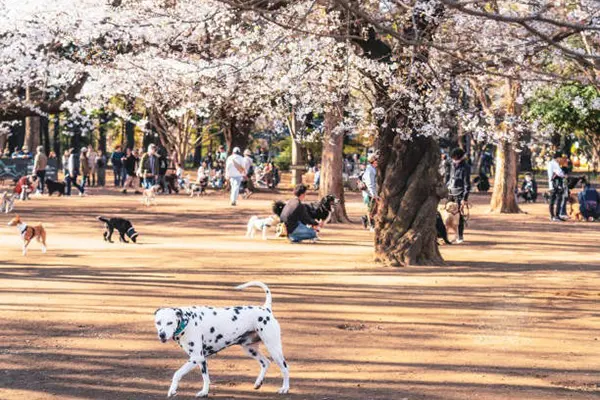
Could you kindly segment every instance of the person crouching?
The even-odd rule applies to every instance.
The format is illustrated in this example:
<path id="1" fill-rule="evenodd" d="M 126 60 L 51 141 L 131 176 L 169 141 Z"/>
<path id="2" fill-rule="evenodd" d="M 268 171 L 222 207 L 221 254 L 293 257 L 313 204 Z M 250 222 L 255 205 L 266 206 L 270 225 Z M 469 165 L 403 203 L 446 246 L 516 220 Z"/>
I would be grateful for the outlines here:
<path id="1" fill-rule="evenodd" d="M 287 202 L 280 216 L 281 222 L 285 224 L 288 234 L 288 239 L 293 243 L 297 243 L 306 240 L 315 240 L 317 237 L 317 232 L 311 227 L 318 226 L 322 226 L 310 216 L 303 202 L 306 196 L 307 186 L 300 184 L 294 188 L 294 198 Z"/>

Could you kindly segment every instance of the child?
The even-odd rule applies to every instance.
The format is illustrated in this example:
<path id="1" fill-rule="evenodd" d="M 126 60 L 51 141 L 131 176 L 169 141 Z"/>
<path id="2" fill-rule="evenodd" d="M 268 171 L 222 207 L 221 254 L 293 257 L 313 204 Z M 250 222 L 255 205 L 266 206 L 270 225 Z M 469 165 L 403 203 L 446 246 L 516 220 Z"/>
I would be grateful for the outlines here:
<path id="1" fill-rule="evenodd" d="M 185 188 L 185 180 L 183 176 L 184 171 L 180 162 L 177 164 L 176 173 L 177 181 L 180 188 Z"/>
<path id="2" fill-rule="evenodd" d="M 537 184 L 532 174 L 529 172 L 525 174 L 525 179 L 519 192 L 519 197 L 521 197 L 527 202 L 535 202 L 537 198 L 538 194 L 537 189 Z"/>

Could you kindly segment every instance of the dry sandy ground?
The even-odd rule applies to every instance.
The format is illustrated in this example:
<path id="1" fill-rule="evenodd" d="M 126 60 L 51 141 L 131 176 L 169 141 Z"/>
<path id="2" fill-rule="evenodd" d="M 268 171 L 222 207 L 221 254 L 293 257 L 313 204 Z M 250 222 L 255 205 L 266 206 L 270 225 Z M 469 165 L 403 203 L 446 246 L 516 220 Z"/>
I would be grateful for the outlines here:
<path id="1" fill-rule="evenodd" d="M 160 344 L 153 326 L 153 313 L 156 307 L 201 304 L 220 306 L 263 303 L 265 297 L 260 288 L 238 293 L 232 287 L 248 280 L 262 280 L 270 286 L 274 295 L 274 311 L 283 328 L 284 351 L 291 368 L 291 395 L 274 395 L 281 382 L 278 369 L 273 364 L 261 391 L 251 389 L 259 367 L 238 348 L 230 348 L 209 360 L 212 399 L 495 399 L 600 399 L 600 289 L 599 224 L 547 222 L 544 204 L 523 206 L 528 214 L 496 217 L 485 213 L 486 197 L 473 196 L 476 203 L 464 245 L 443 247 L 446 266 L 388 269 L 371 263 L 371 234 L 353 226 L 327 226 L 318 245 L 292 245 L 283 240 L 246 240 L 243 236 L 247 219 L 254 214 L 266 214 L 273 196 L 261 195 L 232 209 L 221 194 L 206 198 L 160 197 L 158 207 L 144 208 L 137 197 L 98 194 L 84 198 L 56 199 L 40 198 L 16 206 L 26 222 L 44 221 L 48 231 L 49 252 L 44 256 L 34 242 L 27 257 L 22 257 L 17 229 L 5 226 L 9 216 L 0 215 L 0 399 L 165 399 L 172 373 L 185 361 L 185 354 L 172 342 Z M 120 215 L 131 219 L 141 234 L 139 244 L 105 244 L 97 215 Z M 191 398 L 201 387 L 200 371 L 193 371 L 180 383 L 179 398 Z M 349 209 L 355 221 L 362 212 L 358 197 L 353 197 Z"/>

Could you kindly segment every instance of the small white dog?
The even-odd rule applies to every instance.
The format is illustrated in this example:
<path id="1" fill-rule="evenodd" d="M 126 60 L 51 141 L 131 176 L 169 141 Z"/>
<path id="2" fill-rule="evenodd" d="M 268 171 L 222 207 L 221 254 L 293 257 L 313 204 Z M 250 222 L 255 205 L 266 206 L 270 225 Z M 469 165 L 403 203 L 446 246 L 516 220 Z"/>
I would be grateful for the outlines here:
<path id="1" fill-rule="evenodd" d="M 267 240 L 267 232 L 268 228 L 273 226 L 277 220 L 272 216 L 262 219 L 257 216 L 252 216 L 248 222 L 247 227 L 246 238 L 254 238 L 255 232 L 258 231 L 262 231 L 262 236 L 263 240 Z"/>
<path id="2" fill-rule="evenodd" d="M 5 212 L 3 213 L 8 213 L 12 211 L 14 207 L 14 203 L 16 195 L 14 193 L 4 192 L 0 197 L 0 213 Z"/>
<path id="3" fill-rule="evenodd" d="M 142 203 L 146 205 L 147 206 L 153 205 L 157 205 L 156 198 L 156 196 L 161 187 L 160 185 L 154 185 L 149 188 L 150 189 L 144 189 L 143 194 Z"/>
<path id="4" fill-rule="evenodd" d="M 175 397 L 180 380 L 194 368 L 200 367 L 203 380 L 203 389 L 195 396 L 200 397 L 208 396 L 210 382 L 206 358 L 232 345 L 240 345 L 246 353 L 260 364 L 261 369 L 253 388 L 258 389 L 262 386 L 270 361 L 259 350 L 260 341 L 264 344 L 274 361 L 280 368 L 283 378 L 283 384 L 277 393 L 286 394 L 289 390 L 289 370 L 282 351 L 280 327 L 271 310 L 272 297 L 269 288 L 262 282 L 252 281 L 236 287 L 239 290 L 252 286 L 262 287 L 266 294 L 265 306 L 241 306 L 222 308 L 199 306 L 179 308 L 160 308 L 155 313 L 155 324 L 160 342 L 165 343 L 170 339 L 175 340 L 190 358 L 174 375 L 167 397 Z"/>

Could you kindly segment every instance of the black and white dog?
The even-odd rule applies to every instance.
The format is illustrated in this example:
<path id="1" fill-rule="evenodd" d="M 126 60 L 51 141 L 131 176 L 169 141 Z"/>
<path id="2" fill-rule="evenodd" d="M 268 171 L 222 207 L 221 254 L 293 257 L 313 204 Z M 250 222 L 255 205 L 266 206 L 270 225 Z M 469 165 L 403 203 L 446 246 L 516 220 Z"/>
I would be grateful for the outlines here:
<path id="1" fill-rule="evenodd" d="M 51 195 L 55 192 L 57 192 L 59 196 L 61 196 L 65 194 L 65 187 L 67 185 L 63 182 L 57 182 L 47 178 L 45 181 L 46 185 L 48 189 L 49 196 L 53 196 Z"/>
<path id="2" fill-rule="evenodd" d="M 259 350 L 260 341 L 264 344 L 272 358 L 279 367 L 283 376 L 283 384 L 277 393 L 286 394 L 289 390 L 289 370 L 282 351 L 280 327 L 271 310 L 272 298 L 269 288 L 262 282 L 252 281 L 236 287 L 239 291 L 251 286 L 261 287 L 266 292 L 266 300 L 264 306 L 241 306 L 222 308 L 216 308 L 204 306 L 197 306 L 178 308 L 160 308 L 155 313 L 155 325 L 160 341 L 165 343 L 172 338 L 189 355 L 189 359 L 174 375 L 167 397 L 175 396 L 180 380 L 194 368 L 200 367 L 203 379 L 203 389 L 195 396 L 200 397 L 208 396 L 210 382 L 206 358 L 230 346 L 240 345 L 246 353 L 260 364 L 261 369 L 253 387 L 258 390 L 262 384 L 270 362 Z"/>
<path id="3" fill-rule="evenodd" d="M 122 218 L 107 218 L 100 216 L 97 219 L 105 223 L 105 230 L 103 234 L 104 240 L 112 243 L 112 235 L 115 228 L 119 233 L 119 237 L 120 241 L 125 243 L 129 243 L 125 237 L 126 234 L 134 243 L 136 243 L 138 234 L 133 227 L 130 221 Z"/>
<path id="4" fill-rule="evenodd" d="M 330 219 L 332 214 L 335 209 L 335 206 L 339 204 L 340 200 L 333 195 L 326 195 L 317 202 L 307 203 L 305 206 L 308 212 L 313 219 L 327 223 Z M 272 206 L 272 210 L 274 214 L 280 217 L 284 207 L 285 207 L 286 203 L 282 201 L 275 201 Z"/>

